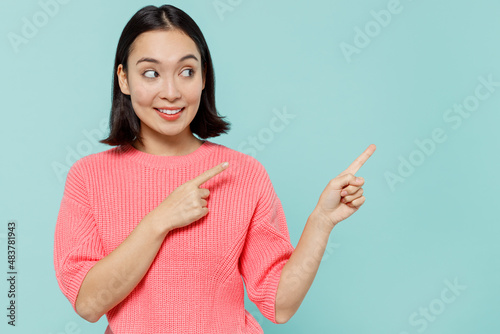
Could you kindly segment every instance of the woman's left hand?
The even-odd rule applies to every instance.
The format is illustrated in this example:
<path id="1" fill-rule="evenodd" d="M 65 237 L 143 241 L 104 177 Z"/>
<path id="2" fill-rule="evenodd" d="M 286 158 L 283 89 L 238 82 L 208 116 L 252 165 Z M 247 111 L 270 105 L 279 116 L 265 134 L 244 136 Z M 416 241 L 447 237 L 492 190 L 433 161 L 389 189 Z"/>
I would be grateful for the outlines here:
<path id="1" fill-rule="evenodd" d="M 361 188 L 364 183 L 364 179 L 354 175 L 374 152 L 376 148 L 375 144 L 371 144 L 349 167 L 335 178 L 330 181 L 320 196 L 318 203 L 314 211 L 322 218 L 324 218 L 329 228 L 333 228 L 336 224 L 352 215 L 364 203 L 365 199 L 363 195 L 363 188 Z"/>

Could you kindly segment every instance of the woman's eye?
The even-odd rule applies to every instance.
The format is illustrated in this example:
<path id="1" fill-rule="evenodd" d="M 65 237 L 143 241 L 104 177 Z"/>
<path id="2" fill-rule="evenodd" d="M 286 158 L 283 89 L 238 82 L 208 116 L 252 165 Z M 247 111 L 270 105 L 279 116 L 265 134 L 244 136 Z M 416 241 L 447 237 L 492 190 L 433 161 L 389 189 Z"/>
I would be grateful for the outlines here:
<path id="1" fill-rule="evenodd" d="M 144 76 L 148 78 L 153 78 L 157 77 L 157 72 L 153 70 L 149 70 L 145 72 L 144 71 Z"/>
<path id="2" fill-rule="evenodd" d="M 193 69 L 186 69 L 182 71 L 182 75 L 186 77 L 190 77 L 192 76 L 194 72 Z"/>

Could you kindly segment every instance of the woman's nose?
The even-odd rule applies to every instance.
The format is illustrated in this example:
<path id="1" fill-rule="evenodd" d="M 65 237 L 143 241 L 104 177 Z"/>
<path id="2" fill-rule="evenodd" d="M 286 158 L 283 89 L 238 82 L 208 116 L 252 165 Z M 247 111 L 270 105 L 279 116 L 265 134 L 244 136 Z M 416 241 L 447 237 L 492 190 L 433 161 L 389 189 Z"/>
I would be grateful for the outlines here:
<path id="1" fill-rule="evenodd" d="M 181 94 L 179 88 L 178 90 L 177 83 L 172 79 L 168 79 L 163 82 L 160 97 L 168 100 L 171 101 L 175 100 L 181 97 Z"/>

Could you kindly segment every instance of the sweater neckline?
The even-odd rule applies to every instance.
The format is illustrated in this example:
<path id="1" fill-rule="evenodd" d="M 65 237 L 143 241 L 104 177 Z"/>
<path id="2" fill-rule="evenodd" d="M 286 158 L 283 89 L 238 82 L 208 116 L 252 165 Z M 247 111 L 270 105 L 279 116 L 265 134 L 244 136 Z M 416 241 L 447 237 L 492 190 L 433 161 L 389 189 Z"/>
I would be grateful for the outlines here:
<path id="1" fill-rule="evenodd" d="M 210 153 L 210 152 L 217 144 L 204 140 L 202 144 L 194 151 L 186 155 L 174 156 L 166 156 L 156 155 L 144 152 L 137 149 L 130 144 L 126 144 L 122 146 L 122 152 L 124 156 L 134 161 L 151 167 L 163 169 L 192 164 L 198 162 Z"/>

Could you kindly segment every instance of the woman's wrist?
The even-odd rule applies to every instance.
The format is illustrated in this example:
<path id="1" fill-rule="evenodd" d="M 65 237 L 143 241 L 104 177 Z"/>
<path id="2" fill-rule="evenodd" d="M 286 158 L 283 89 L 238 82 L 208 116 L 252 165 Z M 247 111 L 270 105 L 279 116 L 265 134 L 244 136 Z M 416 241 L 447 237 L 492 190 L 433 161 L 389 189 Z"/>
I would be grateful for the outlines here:
<path id="1" fill-rule="evenodd" d="M 314 224 L 319 228 L 324 231 L 331 232 L 333 228 L 338 222 L 333 222 L 327 215 L 317 208 L 315 208 L 312 212 L 308 218 L 308 220 L 314 221 Z"/>
<path id="2" fill-rule="evenodd" d="M 154 235 L 157 238 L 162 241 L 166 236 L 172 229 L 165 221 L 161 221 L 155 214 L 154 209 L 144 217 L 141 223 L 149 231 L 150 235 Z"/>

